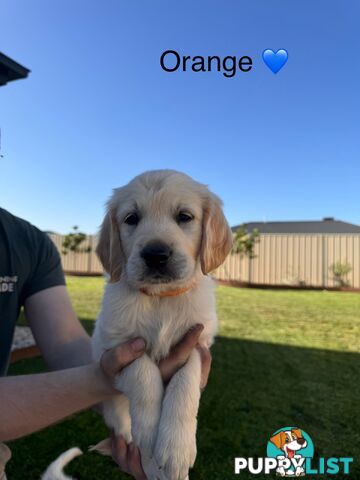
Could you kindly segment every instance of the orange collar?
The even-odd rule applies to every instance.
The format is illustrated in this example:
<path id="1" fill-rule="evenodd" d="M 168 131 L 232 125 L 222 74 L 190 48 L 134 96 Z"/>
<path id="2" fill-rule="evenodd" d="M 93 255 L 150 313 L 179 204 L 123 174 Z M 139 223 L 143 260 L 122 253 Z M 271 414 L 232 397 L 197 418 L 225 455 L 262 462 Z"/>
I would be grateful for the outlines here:
<path id="1" fill-rule="evenodd" d="M 140 291 L 145 294 L 149 296 L 168 297 L 174 297 L 179 296 L 191 290 L 195 285 L 193 282 L 190 286 L 181 288 L 176 290 L 172 290 L 164 291 L 158 293 L 154 293 L 150 292 L 145 288 L 141 288 Z"/>

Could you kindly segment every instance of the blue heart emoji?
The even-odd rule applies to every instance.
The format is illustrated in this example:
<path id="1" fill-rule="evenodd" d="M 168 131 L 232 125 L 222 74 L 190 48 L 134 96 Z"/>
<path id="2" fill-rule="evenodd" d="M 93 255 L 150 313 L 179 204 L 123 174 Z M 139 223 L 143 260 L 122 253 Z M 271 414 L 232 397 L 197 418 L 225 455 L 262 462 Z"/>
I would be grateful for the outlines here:
<path id="1" fill-rule="evenodd" d="M 284 65 L 285 65 L 288 59 L 288 52 L 284 49 L 280 49 L 275 53 L 273 50 L 269 49 L 265 49 L 262 55 L 265 63 L 275 75 Z"/>

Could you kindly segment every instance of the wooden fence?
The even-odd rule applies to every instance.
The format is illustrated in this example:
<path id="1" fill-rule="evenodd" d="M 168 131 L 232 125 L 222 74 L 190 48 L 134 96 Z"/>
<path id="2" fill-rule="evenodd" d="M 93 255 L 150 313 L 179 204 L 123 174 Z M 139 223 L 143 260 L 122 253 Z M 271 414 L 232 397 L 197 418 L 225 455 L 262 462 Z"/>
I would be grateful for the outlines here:
<path id="1" fill-rule="evenodd" d="M 253 284 L 328 287 L 333 287 L 337 285 L 330 267 L 336 262 L 347 263 L 351 264 L 351 271 L 344 277 L 349 286 L 355 288 L 360 288 L 360 234 L 327 235 L 315 234 L 298 235 L 274 234 L 263 234 L 255 248 L 255 257 L 251 259 L 237 255 L 230 255 L 219 269 L 214 273 L 218 279 L 242 281 Z"/>
<path id="2" fill-rule="evenodd" d="M 87 236 L 87 239 L 81 244 L 81 248 L 91 247 L 91 251 L 88 253 L 76 253 L 70 252 L 65 255 L 62 252 L 62 246 L 65 236 L 56 234 L 51 234 L 49 235 L 55 244 L 61 256 L 63 268 L 66 273 L 87 274 L 102 274 L 103 270 L 102 266 L 95 252 L 95 250 L 97 243 L 97 236 Z"/>
<path id="3" fill-rule="evenodd" d="M 214 272 L 214 276 L 219 279 L 241 281 L 253 284 L 328 287 L 336 287 L 336 282 L 331 271 L 331 265 L 337 262 L 347 263 L 351 264 L 351 270 L 345 278 L 349 286 L 355 288 L 360 288 L 360 234 L 325 235 L 317 234 L 296 235 L 278 234 L 261 234 L 259 243 L 255 247 L 255 258 L 251 259 L 237 255 L 229 255 L 223 265 Z M 95 253 L 96 236 L 89 236 L 85 245 L 92 248 L 91 253 L 81 253 L 62 255 L 61 247 L 64 237 L 60 235 L 50 235 L 61 254 L 63 267 L 66 272 L 85 274 L 101 274 L 103 269 Z"/>

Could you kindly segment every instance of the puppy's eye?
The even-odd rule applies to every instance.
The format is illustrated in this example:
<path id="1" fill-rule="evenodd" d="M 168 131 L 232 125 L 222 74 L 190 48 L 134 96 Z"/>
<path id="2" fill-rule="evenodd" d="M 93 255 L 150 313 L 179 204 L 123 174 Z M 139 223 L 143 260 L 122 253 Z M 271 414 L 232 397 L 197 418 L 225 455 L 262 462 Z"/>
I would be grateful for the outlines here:
<path id="1" fill-rule="evenodd" d="M 193 215 L 188 212 L 184 212 L 179 212 L 176 218 L 177 222 L 180 223 L 187 223 L 193 220 Z"/>
<path id="2" fill-rule="evenodd" d="M 125 217 L 124 222 L 125 223 L 133 226 L 138 224 L 140 219 L 139 220 L 139 216 L 135 213 L 130 213 Z"/>

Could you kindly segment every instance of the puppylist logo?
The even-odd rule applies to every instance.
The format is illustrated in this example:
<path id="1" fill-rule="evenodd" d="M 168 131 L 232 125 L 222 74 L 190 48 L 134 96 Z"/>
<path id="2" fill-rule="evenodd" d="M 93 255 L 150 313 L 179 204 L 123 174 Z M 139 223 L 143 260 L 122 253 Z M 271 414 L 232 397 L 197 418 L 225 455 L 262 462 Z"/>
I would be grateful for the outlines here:
<path id="1" fill-rule="evenodd" d="M 344 474 L 346 475 L 350 473 L 350 465 L 354 459 L 350 457 L 342 457 L 320 458 L 314 461 L 314 445 L 310 437 L 305 431 L 295 427 L 283 427 L 272 434 L 269 439 L 267 445 L 267 456 L 264 458 L 245 458 L 239 457 L 235 459 L 234 472 L 237 474 L 247 471 L 255 475 L 261 474 L 266 475 L 276 472 L 277 475 L 283 477 L 300 477 L 308 474 L 315 475 L 329 475 Z"/>

